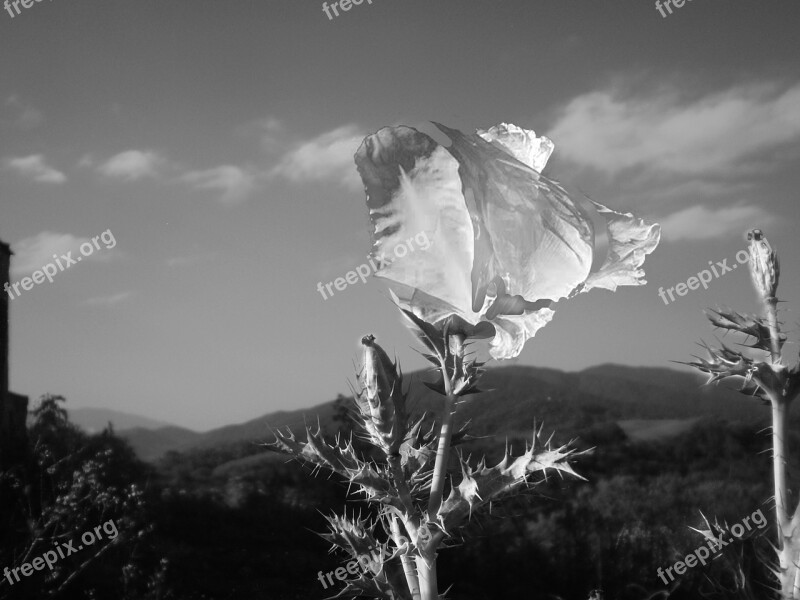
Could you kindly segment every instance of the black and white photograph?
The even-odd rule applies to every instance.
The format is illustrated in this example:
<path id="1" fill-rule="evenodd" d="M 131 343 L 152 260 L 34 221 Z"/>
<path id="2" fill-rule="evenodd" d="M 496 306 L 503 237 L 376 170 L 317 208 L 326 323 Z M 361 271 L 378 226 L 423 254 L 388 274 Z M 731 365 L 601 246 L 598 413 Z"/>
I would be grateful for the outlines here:
<path id="1" fill-rule="evenodd" d="M 0 600 L 800 600 L 800 390 L 800 2 L 781 0 L 0 0 Z"/>

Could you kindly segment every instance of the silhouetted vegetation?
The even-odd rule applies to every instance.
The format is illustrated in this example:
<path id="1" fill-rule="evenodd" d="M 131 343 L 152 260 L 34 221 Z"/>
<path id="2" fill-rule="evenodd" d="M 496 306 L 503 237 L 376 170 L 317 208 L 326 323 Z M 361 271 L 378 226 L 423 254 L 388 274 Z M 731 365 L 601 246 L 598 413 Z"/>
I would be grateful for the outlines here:
<path id="1" fill-rule="evenodd" d="M 349 513 L 369 510 L 339 482 L 298 466 L 252 442 L 166 455 L 156 467 L 144 465 L 111 429 L 87 436 L 68 422 L 59 397 L 44 397 L 30 426 L 30 463 L 3 476 L 4 498 L 15 500 L 3 510 L 0 566 L 17 566 L 51 548 L 53 540 L 73 538 L 112 518 L 121 532 L 109 549 L 84 566 L 101 544 L 59 562 L 55 571 L 35 572 L 16 585 L 0 584 L 1 598 L 89 598 L 221 600 L 329 598 L 339 590 L 323 589 L 316 575 L 342 566 L 341 557 L 328 554 L 328 545 L 313 532 L 326 528 L 321 512 L 329 514 L 347 500 Z M 565 598 L 584 600 L 592 589 L 604 589 L 606 599 L 644 600 L 665 587 L 655 573 L 690 553 L 704 541 L 690 526 L 703 529 L 703 515 L 733 524 L 760 507 L 771 520 L 769 455 L 767 434 L 758 423 L 704 418 L 680 436 L 647 442 L 632 442 L 615 421 L 627 413 L 613 414 L 585 401 L 570 412 L 566 400 L 518 400 L 522 413 L 505 416 L 524 425 L 529 413 L 550 415 L 546 423 L 578 438 L 578 448 L 596 447 L 593 453 L 579 458 L 577 469 L 586 482 L 552 479 L 544 486 L 491 507 L 501 518 L 489 531 L 478 513 L 464 532 L 468 545 L 455 538 L 439 559 L 441 580 L 456 582 L 450 597 L 474 599 L 502 598 Z M 770 581 L 762 554 L 774 533 L 769 526 L 755 536 L 724 548 L 724 557 L 689 570 L 679 585 L 671 584 L 671 598 L 762 598 Z M 463 445 L 464 452 L 497 454 L 496 438 L 475 439 Z M 750 590 L 736 590 L 734 576 L 746 572 Z M 511 434 L 507 442 L 512 451 L 522 449 L 525 437 Z M 492 405 L 482 399 L 469 414 Z M 344 433 L 348 436 L 344 410 L 339 410 Z M 489 409 L 486 419 L 501 418 Z M 789 447 L 800 447 L 794 438 Z"/>

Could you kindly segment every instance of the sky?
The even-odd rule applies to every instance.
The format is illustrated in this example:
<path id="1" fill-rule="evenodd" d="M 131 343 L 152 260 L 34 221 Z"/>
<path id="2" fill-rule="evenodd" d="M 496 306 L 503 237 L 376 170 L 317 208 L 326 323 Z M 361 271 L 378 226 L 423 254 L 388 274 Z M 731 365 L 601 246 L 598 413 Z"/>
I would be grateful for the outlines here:
<path id="1" fill-rule="evenodd" d="M 318 0 L 102 0 L 52 0 L 0 11 L 0 238 L 14 249 L 11 284 L 67 253 L 83 258 L 11 300 L 11 387 L 35 400 L 45 393 L 64 394 L 70 407 L 106 407 L 202 430 L 247 420 L 275 411 L 314 406 L 350 389 L 361 336 L 371 332 L 408 372 L 424 367 L 381 279 L 357 282 L 324 299 L 316 288 L 365 263 L 371 244 L 365 194 L 352 157 L 364 137 L 386 125 L 426 126 L 431 120 L 468 132 L 506 121 L 551 137 L 556 149 L 543 173 L 615 209 L 628 211 L 662 224 L 662 242 L 645 263 L 648 285 L 596 291 L 556 304 L 555 318 L 510 363 L 575 371 L 602 363 L 676 367 L 670 360 L 689 360 L 701 339 L 715 340 L 701 310 L 723 304 L 748 313 L 759 309 L 744 265 L 667 304 L 658 295 L 719 261 L 734 265 L 747 229 L 759 226 L 782 257 L 781 316 L 794 342 L 800 299 L 800 239 L 797 235 L 800 144 L 800 5 L 794 0 L 691 0 L 662 12 L 650 0 L 486 0 L 371 0 L 329 19 Z"/>

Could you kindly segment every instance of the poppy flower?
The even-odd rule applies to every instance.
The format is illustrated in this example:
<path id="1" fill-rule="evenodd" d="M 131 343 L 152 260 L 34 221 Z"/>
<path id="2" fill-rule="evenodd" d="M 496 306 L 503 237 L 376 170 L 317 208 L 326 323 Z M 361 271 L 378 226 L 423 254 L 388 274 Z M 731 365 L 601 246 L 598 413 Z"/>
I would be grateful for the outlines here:
<path id="1" fill-rule="evenodd" d="M 540 174 L 554 148 L 552 140 L 507 123 L 470 135 L 435 124 L 453 143 L 446 148 L 426 134 L 406 126 L 386 127 L 365 138 L 354 158 L 367 195 L 375 256 L 402 256 L 394 250 L 402 245 L 410 247 L 414 237 L 423 233 L 430 242 L 426 250 L 403 251 L 403 258 L 381 264 L 375 275 L 387 279 L 401 306 L 433 325 L 451 317 L 475 327 L 476 333 L 492 336 L 490 352 L 495 359 L 515 358 L 529 339 L 553 318 L 551 303 L 597 287 L 614 291 L 618 285 L 641 285 L 646 283 L 641 265 L 660 240 L 660 228 L 628 213 L 620 213 L 587 199 L 574 199 L 557 183 Z M 595 222 L 605 224 L 606 256 L 599 269 L 592 271 L 600 245 L 595 236 Z"/>

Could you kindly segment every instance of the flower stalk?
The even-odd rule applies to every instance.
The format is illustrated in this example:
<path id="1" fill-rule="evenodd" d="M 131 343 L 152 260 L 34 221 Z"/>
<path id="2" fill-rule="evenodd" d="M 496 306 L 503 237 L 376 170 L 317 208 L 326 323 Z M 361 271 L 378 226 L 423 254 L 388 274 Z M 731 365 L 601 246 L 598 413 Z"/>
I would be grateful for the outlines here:
<path id="1" fill-rule="evenodd" d="M 383 461 L 365 461 L 349 442 L 328 443 L 319 431 L 306 430 L 306 442 L 298 441 L 291 432 L 276 432 L 276 439 L 268 448 L 289 454 L 306 463 L 335 472 L 363 493 L 367 501 L 380 507 L 374 521 L 334 517 L 328 518 L 330 533 L 321 536 L 352 557 L 364 557 L 377 547 L 382 548 L 380 563 L 357 579 L 349 580 L 337 597 L 356 597 L 360 595 L 391 600 L 439 600 L 437 568 L 437 554 L 445 540 L 466 524 L 470 516 L 492 502 L 498 502 L 526 485 L 537 482 L 533 477 L 552 469 L 575 476 L 569 461 L 575 453 L 564 448 L 552 448 L 549 441 L 536 446 L 537 432 L 530 448 L 510 463 L 508 455 L 496 466 L 488 468 L 483 461 L 474 469 L 461 458 L 461 483 L 446 492 L 449 460 L 454 446 L 464 439 L 466 431 L 455 426 L 456 407 L 463 397 L 479 391 L 477 385 L 483 371 L 482 364 L 465 358 L 464 351 L 468 336 L 448 322 L 435 327 L 404 310 L 411 326 L 430 354 L 424 354 L 437 368 L 440 381 L 426 385 L 442 396 L 442 410 L 438 430 L 424 433 L 422 426 L 427 417 L 409 418 L 400 371 L 370 335 L 362 339 L 365 363 L 359 374 L 360 388 L 354 397 L 363 438 L 383 455 Z"/>
<path id="2" fill-rule="evenodd" d="M 758 360 L 724 346 L 717 348 L 706 346 L 710 358 L 688 364 L 710 375 L 709 383 L 732 377 L 744 379 L 742 393 L 760 398 L 771 405 L 773 458 L 773 472 L 777 541 L 776 548 L 778 565 L 772 570 L 779 584 L 781 600 L 800 600 L 800 502 L 790 496 L 787 478 L 787 416 L 792 402 L 800 391 L 800 363 L 789 370 L 783 363 L 782 350 L 786 337 L 781 331 L 777 313 L 777 291 L 780 273 L 778 257 L 761 230 L 755 229 L 747 233 L 750 255 L 749 268 L 755 290 L 763 306 L 764 317 L 742 315 L 734 311 L 719 309 L 707 315 L 714 326 L 739 333 L 754 341 L 748 346 L 766 354 L 766 360 Z"/>
<path id="3" fill-rule="evenodd" d="M 435 520 L 442 502 L 446 474 L 453 427 L 454 410 L 456 397 L 453 391 L 454 385 L 453 379 L 448 376 L 446 357 L 442 359 L 441 368 L 445 389 L 445 399 L 442 413 L 439 440 L 431 487 L 431 494 L 428 509 L 428 520 Z M 448 344 L 452 340 L 454 348 L 453 357 L 454 362 L 453 369 L 455 375 L 458 359 L 463 360 L 463 336 L 457 334 L 447 340 Z"/>

